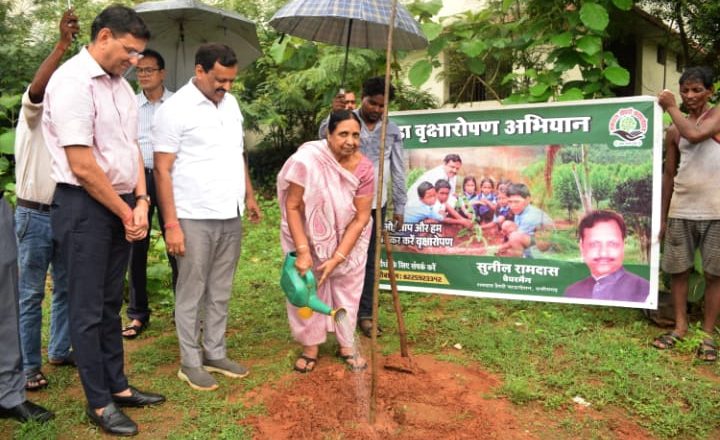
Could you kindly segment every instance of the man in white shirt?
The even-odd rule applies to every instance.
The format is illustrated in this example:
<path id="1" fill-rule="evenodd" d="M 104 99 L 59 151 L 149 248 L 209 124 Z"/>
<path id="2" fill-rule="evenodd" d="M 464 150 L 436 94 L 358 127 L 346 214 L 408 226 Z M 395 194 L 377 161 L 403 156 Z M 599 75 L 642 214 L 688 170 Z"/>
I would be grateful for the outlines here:
<path id="1" fill-rule="evenodd" d="M 218 372 L 232 378 L 245 377 L 249 369 L 227 358 L 225 339 L 228 309 L 234 275 L 239 257 L 242 234 L 241 216 L 247 206 L 251 221 L 258 222 L 261 216 L 243 156 L 243 118 L 235 98 L 228 93 L 237 74 L 237 59 L 233 50 L 224 44 L 209 43 L 200 47 L 196 54 L 195 76 L 163 105 L 156 113 L 153 126 L 154 172 L 160 207 L 165 223 L 165 238 L 168 252 L 176 256 L 178 268 L 176 293 L 175 318 L 182 362 L 177 376 L 196 390 L 208 391 L 218 388 L 217 381 L 207 372 Z"/>
<path id="2" fill-rule="evenodd" d="M 23 367 L 26 378 L 25 388 L 30 391 L 45 388 L 49 384 L 41 369 L 42 364 L 41 351 L 42 303 L 45 296 L 45 287 L 48 268 L 52 266 L 53 289 L 48 350 L 49 362 L 54 365 L 74 365 L 71 350 L 68 315 L 67 275 L 65 262 L 53 243 L 50 222 L 50 207 L 56 184 L 50 176 L 51 158 L 46 146 L 41 124 L 45 89 L 52 75 L 58 67 L 62 58 L 71 45 L 75 34 L 79 31 L 77 18 L 71 9 L 64 13 L 60 23 L 60 39 L 53 50 L 39 67 L 22 98 L 22 105 L 16 129 L 15 145 L 17 206 L 15 214 L 19 269 L 19 317 Z"/>
<path id="3" fill-rule="evenodd" d="M 151 140 L 152 124 L 155 112 L 173 93 L 164 87 L 165 69 L 165 63 L 161 54 L 151 49 L 145 49 L 143 56 L 138 62 L 136 69 L 138 81 L 142 90 L 137 94 L 138 110 L 138 140 L 144 164 L 144 170 L 147 192 L 151 200 L 157 202 L 157 197 L 153 175 L 153 149 Z M 148 302 L 147 281 L 147 258 L 150 241 L 150 233 L 144 239 L 133 243 L 129 266 L 129 300 L 127 310 L 127 315 L 130 322 L 123 330 L 123 336 L 127 339 L 134 339 L 142 333 L 149 323 L 150 313 Z M 173 275 L 173 288 L 175 285 L 177 273 L 176 264 L 173 257 L 169 256 L 170 263 Z M 151 227 L 155 207 L 152 202 L 148 211 L 148 223 Z M 164 231 L 162 215 L 159 219 L 160 228 Z"/>

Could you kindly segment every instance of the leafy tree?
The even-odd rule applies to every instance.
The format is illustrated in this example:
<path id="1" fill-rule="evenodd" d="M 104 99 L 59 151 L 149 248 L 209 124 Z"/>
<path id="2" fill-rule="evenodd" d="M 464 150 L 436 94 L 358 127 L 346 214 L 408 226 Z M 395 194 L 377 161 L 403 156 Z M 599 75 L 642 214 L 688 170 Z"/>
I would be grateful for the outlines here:
<path id="1" fill-rule="evenodd" d="M 720 4 L 716 1 L 663 0 L 643 0 L 642 4 L 647 7 L 652 15 L 660 18 L 671 25 L 677 32 L 680 38 L 685 65 L 704 65 L 713 66 L 716 72 L 720 72 L 720 59 L 718 55 L 720 51 Z"/>
<path id="2" fill-rule="evenodd" d="M 466 85 L 480 83 L 486 88 L 487 94 L 506 103 L 543 102 L 552 99 L 559 101 L 614 96 L 613 87 L 628 85 L 630 73 L 619 64 L 615 56 L 603 48 L 610 12 L 617 10 L 631 10 L 634 0 L 491 0 L 485 10 L 467 12 L 440 20 L 436 17 L 442 4 L 440 0 L 418 1 L 409 5 L 409 9 L 418 17 L 430 42 L 427 56 L 414 64 L 409 73 L 410 82 L 418 87 L 429 79 L 433 67 L 439 67 L 442 54 L 450 54 L 446 71 L 453 75 L 467 78 Z M 581 80 L 568 81 L 566 73 L 575 69 L 581 73 Z"/>
<path id="3" fill-rule="evenodd" d="M 615 174 L 610 169 L 607 165 L 592 165 L 590 173 L 590 185 L 592 188 L 592 193 L 596 208 L 597 208 L 600 201 L 608 200 L 616 184 Z"/>
<path id="4" fill-rule="evenodd" d="M 58 24 L 63 11 L 55 1 L 20 2 L 0 0 L 0 33 L 3 37 L 3 43 L 0 47 L 0 188 L 12 192 L 14 188 L 14 128 L 17 122 L 22 93 L 29 84 L 37 68 L 50 52 L 58 37 Z M 74 0 L 74 5 L 83 30 L 75 44 L 78 49 L 89 40 L 89 30 L 92 19 L 105 6 L 86 0 Z M 76 50 L 70 50 L 68 56 Z"/>
<path id="5" fill-rule="evenodd" d="M 629 230 L 633 232 L 638 239 L 642 257 L 644 257 L 643 263 L 649 261 L 650 253 L 651 231 L 649 221 L 651 214 L 650 210 L 652 198 L 652 181 L 649 172 L 643 176 L 638 174 L 642 171 L 637 169 L 630 172 L 636 176 L 634 178 L 621 182 L 616 188 L 611 197 L 611 208 L 619 212 L 623 212 L 625 216 L 625 221 Z"/>
<path id="6" fill-rule="evenodd" d="M 552 185 L 555 200 L 567 211 L 567 220 L 572 221 L 574 212 L 581 206 L 579 194 L 572 168 L 574 164 L 563 164 L 555 167 L 552 177 Z"/>

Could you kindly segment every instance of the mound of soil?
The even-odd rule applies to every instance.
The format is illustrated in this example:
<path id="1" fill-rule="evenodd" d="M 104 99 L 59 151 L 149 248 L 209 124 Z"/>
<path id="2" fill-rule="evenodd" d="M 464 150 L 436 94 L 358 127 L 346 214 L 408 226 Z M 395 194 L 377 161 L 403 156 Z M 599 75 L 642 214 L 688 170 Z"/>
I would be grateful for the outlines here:
<path id="1" fill-rule="evenodd" d="M 371 377 L 370 370 L 355 374 L 336 361 L 322 357 L 315 370 L 308 374 L 292 374 L 279 384 L 255 391 L 250 399 L 253 403 L 264 402 L 269 415 L 249 419 L 258 439 L 402 439 L 438 438 L 445 439 L 533 439 L 537 438 L 523 429 L 513 415 L 510 403 L 502 399 L 486 399 L 482 396 L 488 393 L 500 383 L 492 376 L 479 370 L 437 361 L 427 356 L 418 356 L 410 364 L 403 358 L 380 359 L 380 365 L 384 360 L 394 366 L 415 367 L 412 374 L 380 368 L 377 377 L 378 382 L 374 424 L 369 424 Z"/>
<path id="2" fill-rule="evenodd" d="M 322 356 L 314 371 L 307 374 L 292 373 L 275 382 L 252 391 L 243 397 L 250 405 L 263 403 L 268 415 L 251 417 L 242 422 L 255 428 L 255 439 L 331 439 L 396 440 L 439 439 L 566 440 L 580 438 L 609 438 L 621 440 L 652 440 L 652 436 L 630 419 L 624 411 L 608 407 L 601 411 L 571 403 L 565 409 L 549 410 L 540 404 L 518 406 L 492 394 L 501 383 L 499 379 L 475 367 L 439 361 L 429 356 L 415 356 L 412 363 L 396 354 L 379 358 L 378 381 L 374 424 L 369 423 L 371 376 L 369 369 L 360 373 L 352 373 L 338 360 Z M 413 373 L 400 372 L 387 367 L 409 368 Z M 601 421 L 601 433 L 594 421 Z M 567 423 L 575 427 L 568 430 Z"/>

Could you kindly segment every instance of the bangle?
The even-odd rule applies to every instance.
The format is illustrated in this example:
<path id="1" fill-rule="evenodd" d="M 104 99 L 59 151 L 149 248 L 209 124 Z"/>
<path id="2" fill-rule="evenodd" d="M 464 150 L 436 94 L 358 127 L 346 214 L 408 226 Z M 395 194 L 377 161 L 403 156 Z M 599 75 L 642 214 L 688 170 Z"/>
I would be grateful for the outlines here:
<path id="1" fill-rule="evenodd" d="M 345 255 L 344 255 L 339 251 L 337 251 L 336 250 L 335 255 L 337 255 L 344 261 L 348 260 L 347 259 Z"/>
<path id="2" fill-rule="evenodd" d="M 169 222 L 164 225 L 164 227 L 166 230 L 174 228 L 181 226 L 180 225 L 178 221 L 174 221 L 176 222 Z"/>

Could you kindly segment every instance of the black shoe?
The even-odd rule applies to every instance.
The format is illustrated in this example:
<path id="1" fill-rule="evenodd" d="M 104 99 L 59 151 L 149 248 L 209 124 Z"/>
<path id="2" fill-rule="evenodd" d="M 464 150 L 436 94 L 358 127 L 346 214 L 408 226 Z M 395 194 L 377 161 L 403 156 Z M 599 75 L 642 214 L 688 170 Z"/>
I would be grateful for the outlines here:
<path id="1" fill-rule="evenodd" d="M 52 365 L 57 367 L 64 366 L 76 367 L 74 352 L 70 351 L 66 357 L 62 358 L 49 358 L 48 363 Z"/>
<path id="2" fill-rule="evenodd" d="M 133 436 L 138 434 L 138 429 L 137 424 L 121 411 L 114 403 L 109 403 L 104 409 L 102 415 L 97 415 L 94 409 L 89 407 L 86 409 L 86 413 L 90 420 L 104 431 L 112 435 L 125 436 Z"/>
<path id="3" fill-rule="evenodd" d="M 166 399 L 165 397 L 159 394 L 142 392 L 131 386 L 129 386 L 131 395 L 126 397 L 114 395 L 112 397 L 113 401 L 122 407 L 142 407 L 164 403 Z"/>
<path id="4" fill-rule="evenodd" d="M 12 408 L 7 409 L 0 407 L 0 418 L 13 418 L 21 422 L 34 421 L 42 423 L 46 422 L 55 417 L 54 414 L 50 411 L 28 400 L 27 400 L 22 403 Z"/>
<path id="5" fill-rule="evenodd" d="M 368 338 L 372 338 L 372 332 L 373 320 L 370 318 L 362 318 L 358 320 L 358 327 L 364 336 Z M 382 336 L 383 330 L 378 323 L 377 330 L 377 335 L 378 337 Z"/>

